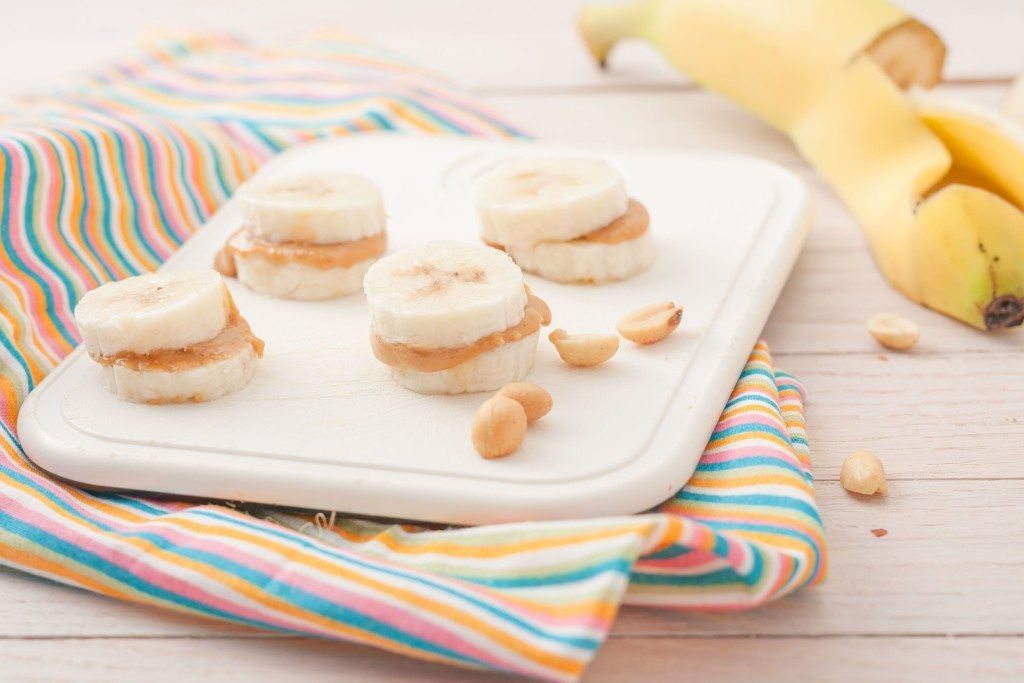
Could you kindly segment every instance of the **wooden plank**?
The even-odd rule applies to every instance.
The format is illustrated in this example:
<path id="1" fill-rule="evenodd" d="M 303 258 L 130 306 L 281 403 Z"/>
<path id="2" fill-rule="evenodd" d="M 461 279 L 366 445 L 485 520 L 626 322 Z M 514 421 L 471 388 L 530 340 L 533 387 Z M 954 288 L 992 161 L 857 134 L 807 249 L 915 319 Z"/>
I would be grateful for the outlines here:
<path id="1" fill-rule="evenodd" d="M 143 7 L 128 0 L 111 0 L 93 5 L 85 17 L 74 0 L 53 0 L 48 3 L 18 3 L 5 11 L 5 20 L 10 26 L 46 27 L 46 30 L 12 31 L 0 45 L 0 60 L 20 66 L 0 72 L 0 96 L 34 89 L 95 68 L 125 55 L 136 46 L 141 33 L 153 26 L 197 27 L 225 31 L 258 41 L 283 41 L 316 27 L 337 25 L 395 48 L 479 91 L 496 92 L 550 91 L 560 89 L 614 90 L 623 88 L 674 89 L 690 87 L 688 80 L 673 71 L 649 45 L 625 42 L 614 54 L 613 69 L 605 74 L 595 68 L 575 34 L 579 0 L 522 0 L 513 4 L 499 0 L 438 0 L 428 3 L 405 0 L 371 3 L 306 0 L 291 2 L 287 13 L 275 12 L 272 0 L 210 3 L 203 0 L 180 0 L 168 6 Z M 1024 66 L 1024 9 L 1015 0 L 998 0 L 964 6 L 951 2 L 911 0 L 902 4 L 940 31 L 949 46 L 946 76 L 953 79 L 1007 79 Z"/>
<path id="2" fill-rule="evenodd" d="M 675 92 L 583 93 L 534 95 L 488 95 L 484 102 L 526 131 L 539 137 L 557 141 L 621 145 L 655 146 L 659 149 L 679 151 L 710 151 L 760 156 L 792 168 L 807 168 L 785 137 L 720 96 L 702 91 Z"/>
<path id="3" fill-rule="evenodd" d="M 703 683 L 754 681 L 762 683 L 864 683 L 960 683 L 965 680 L 983 680 L 991 683 L 1018 681 L 1024 662 L 1024 641 L 1018 638 L 884 638 L 798 638 L 658 639 L 612 640 L 602 650 L 584 680 L 588 683 L 631 681 L 699 681 Z"/>
<path id="4" fill-rule="evenodd" d="M 1012 513 L 1024 496 L 1024 480 L 951 480 L 913 481 L 900 478 L 905 453 L 883 453 L 893 477 L 889 497 L 865 499 L 848 494 L 833 480 L 818 481 L 817 492 L 831 550 L 829 577 L 824 584 L 750 612 L 731 614 L 711 614 L 632 608 L 622 610 L 613 633 L 632 636 L 768 636 L 817 637 L 831 635 L 1024 635 L 1024 581 L 1024 545 L 1013 540 L 1024 537 L 1024 516 Z M 82 592 L 0 572 L 0 638 L 120 637 L 215 636 L 215 628 L 240 638 L 265 637 L 264 633 L 240 628 L 213 626 L 198 620 L 119 603 Z M 876 538 L 871 529 L 886 528 L 888 535 Z"/>
<path id="5" fill-rule="evenodd" d="M 735 614 L 693 614 L 634 609 L 622 613 L 615 627 L 616 634 L 651 635 L 680 634 L 710 636 L 733 635 L 811 636 L 832 635 L 1024 635 L 1024 584 L 1024 546 L 1015 540 L 1024 537 L 1024 516 L 1014 513 L 1024 492 L 1024 480 L 894 481 L 890 483 L 890 496 L 883 498 L 862 498 L 846 492 L 835 481 L 818 481 L 817 494 L 829 540 L 830 558 L 828 579 L 821 585 L 750 612 Z M 902 460 L 895 452 L 885 459 L 889 469 L 899 469 Z M 887 529 L 888 535 L 876 538 L 871 529 Z"/>
<path id="6" fill-rule="evenodd" d="M 775 362 L 801 379 L 808 389 L 807 420 L 817 478 L 836 480 L 841 463 L 853 450 L 874 450 L 884 461 L 891 480 L 1024 478 L 1024 458 L 1019 457 L 1024 439 L 1024 372 L 1020 353 L 992 353 L 923 355 L 886 353 L 884 361 L 873 353 L 862 356 L 830 355 L 778 355 Z"/>
<path id="7" fill-rule="evenodd" d="M 0 638 L 71 636 L 79 637 L 172 636 L 213 636 L 242 633 L 254 635 L 255 631 L 242 627 L 237 627 L 157 608 L 131 604 L 46 580 L 5 567 L 0 567 Z"/>
<path id="8" fill-rule="evenodd" d="M 1018 328 L 996 332 L 984 332 L 921 306 L 904 297 L 885 280 L 866 251 L 808 251 L 802 254 L 769 319 L 764 335 L 777 353 L 831 354 L 846 353 L 884 355 L 889 359 L 906 358 L 920 359 L 937 354 L 956 353 L 1011 354 L 1010 358 L 999 357 L 1006 365 L 997 369 L 1007 377 L 1020 379 L 1024 367 L 1011 356 L 1024 350 L 1024 329 Z M 890 352 L 878 345 L 866 330 L 866 319 L 879 312 L 895 312 L 917 322 L 921 328 L 919 343 L 908 353 Z M 941 375 L 950 372 L 958 376 L 961 356 L 946 358 L 930 367 L 938 382 L 943 382 Z M 981 391 L 985 390 L 985 379 L 963 378 Z M 974 368 L 996 367 L 994 358 Z M 895 366 L 890 366 L 888 376 L 895 374 Z"/>
<path id="9" fill-rule="evenodd" d="M 789 683 L 827 680 L 833 683 L 859 683 L 868 679 L 880 683 L 959 683 L 967 678 L 994 683 L 1016 681 L 1024 661 L 1024 640 L 1013 638 L 776 638 L 680 639 L 646 638 L 612 639 L 605 645 L 583 679 L 585 683 L 607 682 L 699 680 L 703 683 L 750 681 Z M 5 681 L 85 682 L 119 680 L 178 683 L 181 679 L 252 682 L 280 680 L 301 672 L 302 681 L 444 681 L 453 683 L 511 680 L 506 677 L 421 662 L 362 647 L 304 639 L 245 640 L 218 638 L 195 640 L 152 639 L 0 640 Z"/>
<path id="10" fill-rule="evenodd" d="M 557 139 L 752 153 L 788 165 L 811 183 L 820 208 L 808 248 L 766 331 L 780 364 L 802 377 L 812 394 L 807 414 L 819 479 L 819 497 L 832 548 L 832 575 L 824 585 L 747 614 L 705 615 L 627 608 L 586 680 L 679 680 L 681 667 L 701 681 L 762 680 L 1017 680 L 1024 664 L 1024 623 L 1021 618 L 1024 523 L 1016 511 L 1024 491 L 1024 462 L 1016 456 L 1023 440 L 1021 335 L 982 335 L 918 308 L 891 290 L 872 267 L 856 223 L 781 137 L 719 97 L 695 92 L 644 45 L 626 46 L 609 75 L 595 71 L 566 30 L 576 5 L 530 0 L 510 6 L 482 0 L 443 0 L 439 3 L 380 3 L 350 11 L 329 0 L 293 3 L 288 18 L 237 2 L 212 4 L 191 0 L 140 12 L 123 0 L 96 7 L 82 32 L 82 14 L 68 7 L 21 5 L 4 18 L 25 26 L 48 25 L 47 36 L 17 32 L 0 46 L 0 57 L 20 65 L 0 75 L 0 93 L 32 87 L 123 53 L 136 29 L 144 23 L 219 25 L 259 39 L 281 37 L 336 15 L 463 81 L 505 114 L 540 135 Z M 45 680 L 180 679 L 185 660 L 190 678 L 270 680 L 299 671 L 309 680 L 499 680 L 343 644 L 285 638 L 117 602 L 7 571 L 0 571 L 0 678 Z M 933 21 L 951 44 L 950 71 L 958 78 L 1005 78 L 1024 60 L 1020 6 L 1005 0 L 967 6 L 914 0 L 909 5 Z M 842 458 L 851 450 L 866 447 L 881 453 L 894 484 L 885 500 L 859 500 L 843 492 L 835 481 Z M 912 355 L 887 354 L 884 362 L 863 330 L 863 318 L 886 307 L 908 313 L 924 325 L 922 342 Z M 1002 86 L 956 87 L 948 92 L 991 104 L 999 101 Z M 881 527 L 890 533 L 878 539 L 869 530 Z"/>

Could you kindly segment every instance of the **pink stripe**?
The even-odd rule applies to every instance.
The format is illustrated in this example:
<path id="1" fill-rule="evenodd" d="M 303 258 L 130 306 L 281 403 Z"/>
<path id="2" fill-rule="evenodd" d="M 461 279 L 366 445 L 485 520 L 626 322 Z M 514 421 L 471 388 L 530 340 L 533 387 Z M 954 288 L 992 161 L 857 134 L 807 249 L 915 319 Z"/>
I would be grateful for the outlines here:
<path id="1" fill-rule="evenodd" d="M 146 156 L 141 139 L 145 134 L 137 131 L 128 124 L 116 118 L 98 114 L 83 114 L 83 119 L 98 127 L 109 127 L 125 149 L 125 166 L 131 187 L 149 192 L 149 186 L 144 169 L 146 164 Z M 160 229 L 156 203 L 147 201 L 135 201 L 136 223 L 140 232 L 149 237 L 159 255 L 165 257 L 176 249 L 176 245 L 169 237 L 165 230 Z"/>
<path id="2" fill-rule="evenodd" d="M 701 465 L 714 464 L 732 461 L 747 457 L 765 456 L 782 460 L 795 464 L 800 464 L 791 452 L 778 447 L 774 447 L 766 443 L 762 443 L 746 446 L 729 445 L 714 449 L 707 449 L 701 459 Z"/>
<path id="3" fill-rule="evenodd" d="M 43 172 L 47 178 L 47 191 L 43 205 L 39 207 L 42 221 L 53 228 L 48 231 L 52 236 L 52 244 L 60 255 L 62 264 L 68 270 L 74 273 L 76 282 L 81 290 L 94 280 L 89 272 L 71 250 L 63 233 L 62 217 L 59 212 L 60 201 L 65 188 L 66 179 L 60 167 L 52 145 L 46 144 L 47 136 L 40 131 L 33 131 L 33 145 L 37 150 L 43 166 Z M 66 306 L 70 311 L 70 301 Z M 72 292 L 65 292 L 69 297 Z M 71 328 L 77 333 L 78 328 Z M 63 305 L 59 310 L 64 310 Z"/>
<path id="4" fill-rule="evenodd" d="M 40 259 L 34 256 L 34 251 L 27 243 L 25 235 L 28 228 L 23 219 L 28 208 L 23 201 L 10 208 L 11 224 L 2 228 L 7 231 L 15 253 L 29 264 L 50 292 L 59 292 L 63 290 L 62 286 Z M 27 179 L 29 166 L 22 146 L 15 144 L 5 146 L 13 159 L 13 167 L 8 174 L 11 182 L 11 198 L 26 198 Z M 27 331 L 49 349 L 51 360 L 55 361 L 63 357 L 68 351 L 66 344 L 57 336 L 52 337 L 41 333 L 34 325 Z M 26 286 L 18 288 L 29 302 L 28 310 L 45 310 L 46 306 L 43 302 L 43 293 L 35 286 Z M 75 329 L 68 309 L 69 305 L 65 297 L 63 305 L 54 305 L 55 315 L 67 329 Z M 8 278 L 9 285 L 16 288 L 16 283 Z M 58 293 L 58 302 L 62 296 Z"/>
<path id="5" fill-rule="evenodd" d="M 158 535 L 180 548 L 209 552 L 273 578 L 274 582 L 280 582 L 335 604 L 340 604 L 386 623 L 397 629 L 434 642 L 440 642 L 463 655 L 484 661 L 496 666 L 507 664 L 459 636 L 451 630 L 425 620 L 413 611 L 407 611 L 390 604 L 347 589 L 340 584 L 327 583 L 317 576 L 297 571 L 277 571 L 282 566 L 296 567 L 298 565 L 284 565 L 282 556 L 270 561 L 248 551 L 242 546 L 225 543 L 208 536 L 200 536 L 160 522 L 145 525 L 145 531 Z M 471 594 L 475 587 L 452 581 L 454 587 Z M 377 590 L 365 586 L 365 590 Z M 432 581 L 439 581 L 435 576 Z"/>
<path id="6" fill-rule="evenodd" d="M 59 517 L 41 514 L 13 499 L 7 512 L 19 519 L 77 547 L 90 549 L 92 553 L 120 567 L 126 572 L 168 592 L 240 618 L 280 628 L 321 635 L 340 633 L 341 629 L 307 620 L 294 621 L 265 602 L 254 601 L 272 613 L 267 614 L 178 578 L 148 561 L 148 553 L 163 556 L 165 551 L 153 549 L 140 556 L 134 555 L 104 544 L 108 537 L 106 533 L 83 534 L 73 527 L 56 523 Z M 327 601 L 340 604 L 389 624 L 398 630 L 422 637 L 492 666 L 524 671 L 512 662 L 501 659 L 464 640 L 451 631 L 425 621 L 413 612 L 407 612 L 335 585 L 327 584 L 311 576 L 302 576 L 302 581 L 288 584 L 300 590 L 316 594 Z M 287 572 L 273 572 L 282 563 L 269 563 L 238 548 L 227 546 L 173 529 L 159 523 L 133 527 L 132 537 L 147 531 L 183 548 L 205 550 L 272 576 L 275 581 L 286 583 Z M 201 571 L 181 564 L 180 559 L 162 557 L 164 562 L 193 571 Z M 225 591 L 235 591 L 229 584 L 219 579 L 214 579 Z M 210 579 L 209 566 L 197 560 Z M 466 592 L 472 592 L 472 586 L 455 585 Z M 178 606 L 194 613 L 195 609 Z M 243 600 L 252 601 L 247 595 Z"/>

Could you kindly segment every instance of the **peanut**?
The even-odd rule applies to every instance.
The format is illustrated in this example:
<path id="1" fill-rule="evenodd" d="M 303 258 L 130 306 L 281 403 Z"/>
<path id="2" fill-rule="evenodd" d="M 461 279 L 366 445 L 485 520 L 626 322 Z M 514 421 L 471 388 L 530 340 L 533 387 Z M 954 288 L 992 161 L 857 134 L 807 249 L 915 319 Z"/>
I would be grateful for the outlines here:
<path id="1" fill-rule="evenodd" d="M 683 311 L 682 307 L 677 307 L 671 300 L 647 306 L 634 311 L 622 318 L 617 325 L 617 330 L 624 338 L 639 344 L 652 344 L 665 338 L 677 328 L 681 320 Z"/>
<path id="2" fill-rule="evenodd" d="M 889 491 L 882 463 L 874 453 L 867 451 L 856 451 L 847 458 L 842 465 L 840 473 L 840 483 L 847 490 L 856 493 L 866 495 L 885 494 Z"/>
<path id="3" fill-rule="evenodd" d="M 919 326 L 914 322 L 893 313 L 880 313 L 870 318 L 867 322 L 867 328 L 871 335 L 883 346 L 890 349 L 903 351 L 908 350 L 915 345 L 919 337 Z"/>
<path id="4" fill-rule="evenodd" d="M 527 419 L 525 409 L 517 401 L 505 396 L 497 395 L 483 402 L 478 410 L 473 421 L 471 436 L 474 447 L 481 456 L 487 459 L 504 457 L 514 452 L 523 441 L 527 428 Z"/>
<path id="5" fill-rule="evenodd" d="M 570 335 L 563 329 L 556 329 L 549 335 L 549 339 L 554 345 L 563 361 L 574 366 L 589 367 L 599 365 L 607 361 L 617 352 L 619 345 L 619 338 L 615 335 L 593 334 L 576 334 Z"/>
<path id="6" fill-rule="evenodd" d="M 551 395 L 542 387 L 530 383 L 518 382 L 505 385 L 495 395 L 511 398 L 520 404 L 524 409 L 528 423 L 532 423 L 544 416 L 551 410 L 553 403 Z"/>

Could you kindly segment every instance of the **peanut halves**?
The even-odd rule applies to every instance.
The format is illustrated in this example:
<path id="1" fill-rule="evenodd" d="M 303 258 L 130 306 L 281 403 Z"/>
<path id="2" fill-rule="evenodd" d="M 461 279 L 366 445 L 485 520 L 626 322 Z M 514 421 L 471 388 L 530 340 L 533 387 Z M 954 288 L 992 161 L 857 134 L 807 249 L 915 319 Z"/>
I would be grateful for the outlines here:
<path id="1" fill-rule="evenodd" d="M 496 394 L 500 396 L 505 396 L 518 402 L 524 409 L 528 423 L 534 422 L 548 413 L 553 405 L 552 396 L 543 388 L 538 385 L 524 382 L 517 382 L 504 385 Z"/>
<path id="2" fill-rule="evenodd" d="M 559 355 L 567 364 L 582 367 L 590 367 L 602 364 L 614 356 L 620 346 L 618 336 L 605 334 L 569 334 L 563 329 L 557 329 L 549 334 L 549 339 L 554 345 Z"/>
<path id="3" fill-rule="evenodd" d="M 473 445 L 481 456 L 488 459 L 507 456 L 516 450 L 525 438 L 527 427 L 527 417 L 524 408 L 515 400 L 506 396 L 496 395 L 484 402 L 477 411 L 473 422 L 471 436 Z"/>
<path id="4" fill-rule="evenodd" d="M 889 349 L 903 351 L 908 350 L 914 346 L 918 340 L 919 334 L 919 326 L 912 321 L 892 313 L 879 313 L 867 320 L 867 328 L 870 334 L 883 346 Z"/>
<path id="5" fill-rule="evenodd" d="M 549 412 L 553 404 L 550 394 L 543 388 L 534 384 L 518 382 L 505 385 L 492 397 L 484 402 L 478 409 L 473 422 L 471 436 L 474 447 L 481 456 L 487 459 L 499 458 L 509 455 L 518 449 L 525 437 L 528 424 L 538 420 Z"/>
<path id="6" fill-rule="evenodd" d="M 667 301 L 650 305 L 631 312 L 620 320 L 617 326 L 617 330 L 624 338 L 639 344 L 652 344 L 665 338 L 675 330 L 680 323 L 683 312 L 682 307 L 677 307 L 672 301 Z"/>
<path id="7" fill-rule="evenodd" d="M 888 492 L 888 488 L 883 465 L 879 459 L 874 453 L 867 451 L 856 451 L 849 456 L 841 466 L 840 475 L 840 484 L 849 491 L 864 495 L 884 495 Z"/>

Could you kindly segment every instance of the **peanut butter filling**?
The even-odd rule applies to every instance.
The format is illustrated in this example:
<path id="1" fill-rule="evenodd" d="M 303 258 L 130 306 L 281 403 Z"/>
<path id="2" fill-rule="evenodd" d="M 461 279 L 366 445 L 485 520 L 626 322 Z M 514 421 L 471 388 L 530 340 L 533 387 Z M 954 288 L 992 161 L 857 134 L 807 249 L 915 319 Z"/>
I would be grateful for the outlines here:
<path id="1" fill-rule="evenodd" d="M 357 240 L 346 242 L 325 244 L 293 241 L 285 242 L 272 242 L 258 238 L 248 230 L 243 228 L 234 233 L 215 258 L 214 268 L 223 275 L 233 277 L 237 276 L 234 260 L 234 254 L 257 254 L 277 265 L 298 263 L 320 269 L 347 268 L 365 260 L 383 255 L 387 248 L 387 233 L 382 231 L 374 235 Z"/>
<path id="2" fill-rule="evenodd" d="M 595 242 L 609 244 L 618 244 L 641 237 L 648 229 L 650 220 L 646 208 L 637 200 L 630 198 L 628 204 L 626 213 L 605 226 L 567 242 L 571 243 Z M 507 250 L 505 246 L 484 240 L 488 246 L 502 250 Z"/>
<path id="3" fill-rule="evenodd" d="M 374 355 L 384 364 L 395 367 L 401 367 L 423 372 L 437 372 L 450 369 L 470 360 L 486 352 L 494 350 L 504 345 L 516 342 L 533 334 L 551 322 L 551 314 L 546 302 L 528 293 L 528 299 L 522 320 L 517 324 L 503 331 L 487 335 L 466 346 L 450 348 L 426 348 L 397 343 L 386 342 L 376 335 L 371 335 L 371 342 Z"/>
<path id="4" fill-rule="evenodd" d="M 206 364 L 223 360 L 233 357 L 247 345 L 251 346 L 258 357 L 262 357 L 265 345 L 263 341 L 253 334 L 247 321 L 242 317 L 230 296 L 225 288 L 225 302 L 229 309 L 228 321 L 221 333 L 212 339 L 194 344 L 182 349 L 166 349 L 156 350 L 146 354 L 138 354 L 126 351 L 111 355 L 102 355 L 94 358 L 100 365 L 125 367 L 137 371 L 162 371 L 175 372 L 192 369 Z"/>
<path id="5" fill-rule="evenodd" d="M 627 212 L 604 227 L 576 238 L 569 242 L 597 242 L 609 244 L 617 244 L 639 238 L 649 229 L 649 215 L 645 207 L 635 199 L 629 198 Z"/>

